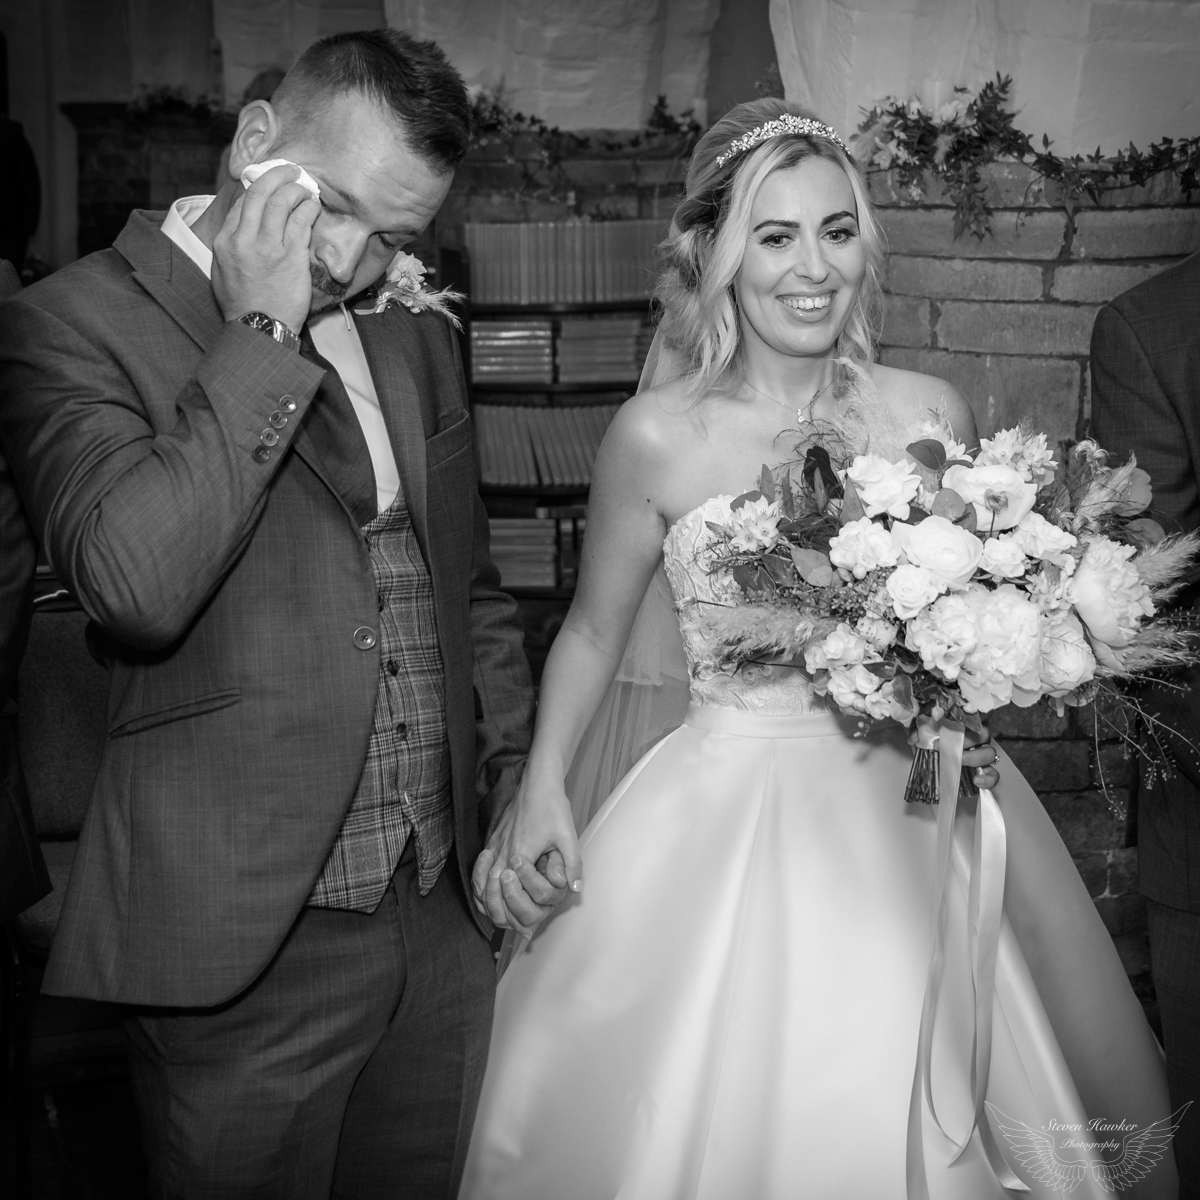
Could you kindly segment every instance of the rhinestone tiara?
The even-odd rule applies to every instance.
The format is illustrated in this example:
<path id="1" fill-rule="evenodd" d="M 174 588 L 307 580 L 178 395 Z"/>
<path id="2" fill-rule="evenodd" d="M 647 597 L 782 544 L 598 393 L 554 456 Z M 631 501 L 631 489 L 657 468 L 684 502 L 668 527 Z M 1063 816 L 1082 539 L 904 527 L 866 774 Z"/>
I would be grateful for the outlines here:
<path id="1" fill-rule="evenodd" d="M 820 121 L 785 113 L 782 117 L 768 121 L 733 141 L 725 152 L 716 159 L 715 165 L 719 168 L 735 157 L 772 138 L 787 135 L 801 135 L 816 136 L 833 142 L 845 152 L 849 153 L 844 142 L 832 128 Z"/>

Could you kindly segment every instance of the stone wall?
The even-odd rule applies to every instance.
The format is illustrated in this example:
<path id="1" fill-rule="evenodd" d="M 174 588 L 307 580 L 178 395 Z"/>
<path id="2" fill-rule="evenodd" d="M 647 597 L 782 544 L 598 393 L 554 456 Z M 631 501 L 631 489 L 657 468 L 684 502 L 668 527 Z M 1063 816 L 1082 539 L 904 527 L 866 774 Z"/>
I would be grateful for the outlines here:
<path id="1" fill-rule="evenodd" d="M 873 174 L 870 185 L 890 247 L 887 273 L 888 309 L 881 349 L 882 362 L 934 374 L 954 384 L 972 405 L 982 434 L 1029 416 L 1054 439 L 1083 437 L 1091 411 L 1087 363 L 1091 330 L 1099 305 L 1200 247 L 1200 205 L 1186 204 L 1173 182 L 1161 177 L 1146 187 L 1110 194 L 1101 208 L 1086 204 L 1071 219 L 1049 190 L 1040 188 L 1030 170 L 1018 164 L 995 164 L 986 173 L 987 195 L 993 208 L 992 233 L 981 241 L 970 235 L 953 238 L 953 211 L 941 189 L 931 188 L 927 199 L 917 204 L 903 194 L 893 174 Z"/>

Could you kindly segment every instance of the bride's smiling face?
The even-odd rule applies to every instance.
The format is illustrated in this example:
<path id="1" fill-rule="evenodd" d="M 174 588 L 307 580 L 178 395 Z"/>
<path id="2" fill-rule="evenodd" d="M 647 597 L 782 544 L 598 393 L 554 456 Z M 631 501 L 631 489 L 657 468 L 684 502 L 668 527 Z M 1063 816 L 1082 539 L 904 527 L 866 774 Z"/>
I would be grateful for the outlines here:
<path id="1" fill-rule="evenodd" d="M 830 352 L 850 315 L 866 273 L 867 258 L 858 227 L 856 202 L 848 177 L 841 167 L 825 158 L 811 157 L 792 167 L 774 171 L 764 180 L 753 203 L 743 260 L 734 284 L 744 344 L 749 351 L 757 344 L 790 356 L 823 356 Z"/>

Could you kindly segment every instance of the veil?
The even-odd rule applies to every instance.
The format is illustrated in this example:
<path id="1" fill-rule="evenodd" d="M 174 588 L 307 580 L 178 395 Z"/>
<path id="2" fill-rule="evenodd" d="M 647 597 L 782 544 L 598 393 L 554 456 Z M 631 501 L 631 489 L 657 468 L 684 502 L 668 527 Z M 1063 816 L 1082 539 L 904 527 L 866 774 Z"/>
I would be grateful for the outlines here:
<path id="1" fill-rule="evenodd" d="M 578 832 L 582 831 L 622 777 L 657 741 L 683 723 L 689 700 L 689 678 L 684 648 L 665 571 L 660 562 L 638 610 L 622 660 L 601 703 L 580 742 L 564 782 Z M 678 357 L 665 345 L 659 330 L 654 338 L 639 380 L 638 392 L 660 384 L 685 373 Z"/>

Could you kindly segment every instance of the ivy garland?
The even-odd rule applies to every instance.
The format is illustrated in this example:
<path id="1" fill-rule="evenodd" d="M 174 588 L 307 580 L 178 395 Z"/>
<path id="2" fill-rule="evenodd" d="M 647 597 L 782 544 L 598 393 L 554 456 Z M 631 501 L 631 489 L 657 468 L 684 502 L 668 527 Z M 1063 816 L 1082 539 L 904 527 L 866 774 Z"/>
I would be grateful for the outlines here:
<path id="1" fill-rule="evenodd" d="M 1091 155 L 1062 158 L 1052 153 L 1050 140 L 1044 134 L 1040 152 L 1027 134 L 1016 128 L 1009 106 L 1012 79 L 998 75 L 972 98 L 966 88 L 956 88 L 954 97 L 935 112 L 928 111 L 915 99 L 905 102 L 889 96 L 868 110 L 853 140 L 856 154 L 869 170 L 896 170 L 902 185 L 914 201 L 922 200 L 927 174 L 940 181 L 955 204 L 954 235 L 958 239 L 966 230 L 981 241 L 990 230 L 990 214 L 982 168 L 1000 158 L 1026 163 L 1041 181 L 1054 184 L 1070 219 L 1084 195 L 1098 205 L 1106 192 L 1142 185 L 1164 172 L 1175 175 L 1187 201 L 1200 186 L 1200 137 L 1180 139 L 1163 138 L 1143 152 L 1133 146 L 1107 157 L 1098 149 Z"/>
<path id="2" fill-rule="evenodd" d="M 669 109 L 665 95 L 660 95 L 643 129 L 625 137 L 575 134 L 549 125 L 538 116 L 517 112 L 502 91 L 479 90 L 472 101 L 473 147 L 499 146 L 503 151 L 503 162 L 521 170 L 520 196 L 575 203 L 574 187 L 563 166 L 564 161 L 590 151 L 617 155 L 641 152 L 659 157 L 687 158 L 703 131 L 690 107 L 677 117 Z"/>

